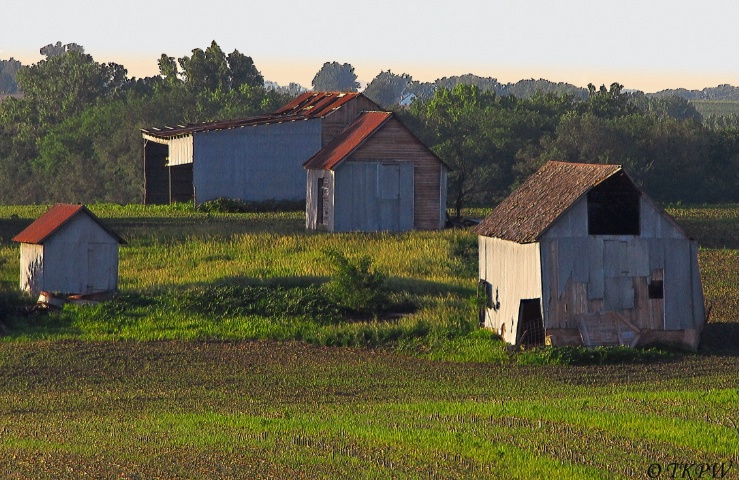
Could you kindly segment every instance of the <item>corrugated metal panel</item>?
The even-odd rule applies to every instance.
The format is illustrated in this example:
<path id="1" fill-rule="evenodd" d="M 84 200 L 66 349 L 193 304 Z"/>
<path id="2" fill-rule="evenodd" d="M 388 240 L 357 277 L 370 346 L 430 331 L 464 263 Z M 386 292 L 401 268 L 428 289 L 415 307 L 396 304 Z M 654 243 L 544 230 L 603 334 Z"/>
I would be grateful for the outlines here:
<path id="1" fill-rule="evenodd" d="M 300 201 L 306 198 L 306 177 L 302 165 L 306 158 L 321 149 L 320 131 L 321 127 L 319 119 L 306 122 L 288 123 L 270 126 L 260 126 L 242 131 L 230 130 L 204 133 L 195 137 L 194 147 L 199 158 L 193 165 L 193 182 L 197 205 L 220 197 L 234 198 L 247 201 L 282 200 Z"/>
<path id="2" fill-rule="evenodd" d="M 193 135 L 188 135 L 188 136 L 173 138 L 167 141 L 169 148 L 169 153 L 167 166 L 173 166 L 193 163 Z"/>

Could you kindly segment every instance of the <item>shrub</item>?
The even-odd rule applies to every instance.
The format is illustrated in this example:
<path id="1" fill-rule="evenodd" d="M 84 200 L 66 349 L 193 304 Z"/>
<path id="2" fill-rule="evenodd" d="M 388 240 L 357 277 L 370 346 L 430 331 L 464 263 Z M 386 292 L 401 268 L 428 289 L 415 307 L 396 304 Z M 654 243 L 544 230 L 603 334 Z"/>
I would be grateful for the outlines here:
<path id="1" fill-rule="evenodd" d="M 336 268 L 336 272 L 329 282 L 324 285 L 328 296 L 338 305 L 346 310 L 360 314 L 367 314 L 376 316 L 388 302 L 388 293 L 386 285 L 386 276 L 372 268 L 370 256 L 361 256 L 355 259 L 349 259 L 340 252 L 330 249 L 327 253 L 329 259 Z"/>

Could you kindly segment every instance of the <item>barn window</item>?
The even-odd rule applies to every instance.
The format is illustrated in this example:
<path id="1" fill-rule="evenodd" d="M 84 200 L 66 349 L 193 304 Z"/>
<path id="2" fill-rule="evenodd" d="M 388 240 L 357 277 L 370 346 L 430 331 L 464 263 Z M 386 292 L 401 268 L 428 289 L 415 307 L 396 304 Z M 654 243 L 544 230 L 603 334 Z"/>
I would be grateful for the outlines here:
<path id="1" fill-rule="evenodd" d="M 663 280 L 652 280 L 648 286 L 648 293 L 649 299 L 664 299 L 664 293 Z"/>
<path id="2" fill-rule="evenodd" d="M 588 235 L 640 235 L 640 194 L 638 190 L 623 172 L 611 177 L 592 189 L 587 195 L 588 215 Z"/>

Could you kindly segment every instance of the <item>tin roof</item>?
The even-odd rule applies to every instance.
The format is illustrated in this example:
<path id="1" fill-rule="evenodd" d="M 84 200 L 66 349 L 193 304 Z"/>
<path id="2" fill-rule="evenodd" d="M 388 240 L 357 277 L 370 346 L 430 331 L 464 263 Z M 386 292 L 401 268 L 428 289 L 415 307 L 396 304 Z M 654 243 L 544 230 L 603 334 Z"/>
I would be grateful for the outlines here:
<path id="1" fill-rule="evenodd" d="M 541 236 L 558 218 L 591 189 L 622 170 L 621 165 L 585 164 L 553 161 L 549 161 L 492 211 L 473 231 L 479 235 L 504 239 L 521 243 L 529 243 L 537 241 Z"/>
<path id="2" fill-rule="evenodd" d="M 361 145 L 387 122 L 394 115 L 390 112 L 371 111 L 361 113 L 344 131 L 316 154 L 303 164 L 306 169 L 323 169 L 328 170 L 333 168 Z"/>
<path id="3" fill-rule="evenodd" d="M 55 232 L 78 214 L 85 213 L 122 244 L 126 243 L 121 237 L 107 227 L 88 209 L 84 205 L 78 204 L 56 204 L 43 214 L 30 225 L 11 240 L 17 242 L 31 244 L 41 244 Z"/>
<path id="4" fill-rule="evenodd" d="M 310 91 L 302 94 L 273 113 L 264 115 L 232 120 L 227 120 L 193 124 L 147 128 L 142 130 L 143 134 L 156 138 L 167 139 L 199 132 L 229 129 L 283 122 L 306 120 L 314 118 L 321 118 L 331 113 L 362 94 L 358 93 L 328 92 L 314 92 Z"/>

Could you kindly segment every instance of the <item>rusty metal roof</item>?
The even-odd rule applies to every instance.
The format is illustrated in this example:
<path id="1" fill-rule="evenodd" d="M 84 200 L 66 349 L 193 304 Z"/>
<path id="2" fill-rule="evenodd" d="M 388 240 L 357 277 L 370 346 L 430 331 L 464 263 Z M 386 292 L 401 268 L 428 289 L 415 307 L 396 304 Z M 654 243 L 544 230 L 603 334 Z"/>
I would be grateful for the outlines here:
<path id="1" fill-rule="evenodd" d="M 328 92 L 314 92 L 310 91 L 302 94 L 295 99 L 273 113 L 264 115 L 232 120 L 227 120 L 184 125 L 157 127 L 142 129 L 143 134 L 156 138 L 167 139 L 199 132 L 230 129 L 284 122 L 306 120 L 314 118 L 321 118 L 331 113 L 362 94 L 358 93 Z"/>
<path id="2" fill-rule="evenodd" d="M 307 161 L 303 164 L 306 169 L 323 169 L 328 170 L 333 168 L 361 145 L 387 122 L 394 115 L 390 112 L 370 111 L 361 114 L 337 137 Z"/>
<path id="3" fill-rule="evenodd" d="M 56 204 L 48 210 L 30 225 L 11 240 L 17 242 L 31 244 L 41 244 L 51 236 L 55 232 L 77 215 L 81 213 L 87 215 L 97 223 L 120 243 L 125 244 L 126 242 L 118 235 L 107 227 L 88 209 L 84 205 L 78 204 Z"/>
<path id="4" fill-rule="evenodd" d="M 553 161 L 549 161 L 492 211 L 473 231 L 479 235 L 504 239 L 520 243 L 536 242 L 557 219 L 591 189 L 623 169 L 619 165 L 585 164 Z"/>

